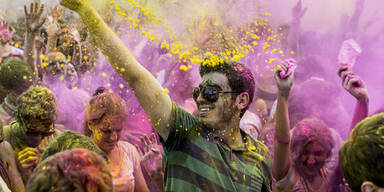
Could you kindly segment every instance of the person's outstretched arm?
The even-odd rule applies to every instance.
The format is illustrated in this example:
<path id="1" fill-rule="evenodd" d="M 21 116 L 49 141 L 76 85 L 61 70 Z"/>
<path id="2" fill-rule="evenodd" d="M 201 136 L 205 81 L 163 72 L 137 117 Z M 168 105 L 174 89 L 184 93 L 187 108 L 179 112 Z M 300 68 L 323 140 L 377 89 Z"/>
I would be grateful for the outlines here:
<path id="1" fill-rule="evenodd" d="M 35 43 L 36 35 L 38 35 L 40 28 L 43 24 L 45 22 L 45 18 L 41 20 L 41 16 L 42 14 L 44 9 L 44 5 L 39 5 L 39 3 L 31 3 L 30 7 L 30 11 L 28 14 L 27 8 L 25 5 L 24 8 L 26 19 L 26 32 L 25 45 L 24 58 L 26 62 L 26 63 L 30 65 L 34 73 L 34 78 L 37 82 L 38 78 L 38 69 L 36 63 L 36 50 Z"/>
<path id="2" fill-rule="evenodd" d="M 357 75 L 350 69 L 346 66 L 343 66 L 338 69 L 338 74 L 341 78 L 344 89 L 348 91 L 351 95 L 355 97 L 357 101 L 356 105 L 350 128 L 350 132 L 353 129 L 356 124 L 368 116 L 369 108 L 369 101 L 368 92 L 365 84 L 358 75 Z"/>
<path id="3" fill-rule="evenodd" d="M 60 3 L 64 6 L 79 13 L 83 21 L 92 35 L 97 47 L 99 47 L 110 63 L 120 75 L 127 82 L 143 108 L 152 124 L 164 140 L 167 139 L 169 132 L 167 125 L 169 121 L 172 108 L 172 103 L 170 97 L 164 93 L 162 87 L 151 73 L 142 66 L 135 58 L 126 46 L 113 31 L 109 28 L 96 11 L 95 8 L 91 5 L 89 0 L 61 0 Z"/>
<path id="4" fill-rule="evenodd" d="M 274 140 L 274 156 L 272 170 L 272 174 L 274 178 L 278 181 L 284 178 L 288 172 L 290 165 L 290 131 L 289 124 L 288 105 L 288 101 L 291 88 L 293 84 L 293 73 L 287 77 L 283 79 L 280 76 L 280 71 L 287 71 L 287 64 L 284 62 L 275 74 L 275 79 L 277 83 L 278 89 L 278 93 L 276 113 L 276 120 Z"/>

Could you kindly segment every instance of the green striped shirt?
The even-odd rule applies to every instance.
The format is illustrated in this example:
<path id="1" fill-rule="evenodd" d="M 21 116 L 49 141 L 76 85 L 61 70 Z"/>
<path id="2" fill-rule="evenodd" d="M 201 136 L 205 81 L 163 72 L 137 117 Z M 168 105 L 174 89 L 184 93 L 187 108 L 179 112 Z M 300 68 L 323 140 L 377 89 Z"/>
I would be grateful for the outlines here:
<path id="1" fill-rule="evenodd" d="M 232 150 L 219 138 L 208 132 L 198 120 L 175 104 L 173 104 L 172 117 L 170 125 L 170 132 L 167 140 L 162 142 L 165 152 L 165 191 L 218 191 L 222 192 L 231 191 L 271 191 L 270 159 L 267 147 L 260 142 L 252 139 L 246 133 L 242 132 L 246 146 L 238 150 Z"/>

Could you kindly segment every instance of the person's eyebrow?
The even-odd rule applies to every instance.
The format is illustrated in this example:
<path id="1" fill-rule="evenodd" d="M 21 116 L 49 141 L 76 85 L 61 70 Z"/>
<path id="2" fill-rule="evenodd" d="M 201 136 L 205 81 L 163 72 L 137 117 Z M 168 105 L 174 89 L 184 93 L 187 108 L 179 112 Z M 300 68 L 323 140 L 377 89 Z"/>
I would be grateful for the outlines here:
<path id="1" fill-rule="evenodd" d="M 221 88 L 221 86 L 219 84 L 215 83 L 210 79 L 206 79 L 208 80 L 202 81 L 199 85 L 199 87 L 204 86 L 212 86 Z"/>

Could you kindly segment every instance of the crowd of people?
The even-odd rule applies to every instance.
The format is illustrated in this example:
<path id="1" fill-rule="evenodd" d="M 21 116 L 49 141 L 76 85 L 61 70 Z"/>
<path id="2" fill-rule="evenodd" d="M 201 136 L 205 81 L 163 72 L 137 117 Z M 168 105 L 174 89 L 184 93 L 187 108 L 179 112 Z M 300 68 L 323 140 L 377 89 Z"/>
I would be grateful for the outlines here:
<path id="1" fill-rule="evenodd" d="M 0 106 L 0 191 L 30 192 L 39 191 L 195 191 L 287 191 L 310 192 L 384 191 L 384 113 L 369 114 L 369 98 L 366 84 L 349 63 L 340 63 L 339 68 L 332 73 L 343 86 L 335 85 L 326 66 L 338 64 L 336 60 L 318 59 L 323 57 L 335 58 L 337 50 L 324 48 L 320 35 L 300 29 L 301 18 L 306 14 L 300 0 L 292 10 L 292 22 L 278 27 L 282 35 L 281 50 L 295 50 L 298 70 L 289 72 L 291 67 L 288 62 L 282 61 L 276 69 L 258 76 L 252 65 L 258 60 L 251 53 L 240 61 L 217 59 L 214 64 L 211 57 L 204 58 L 199 66 L 193 65 L 188 72 L 178 69 L 187 62 L 172 59 L 164 48 L 157 47 L 144 40 L 134 47 L 129 47 L 133 42 L 124 42 L 109 19 L 101 16 L 93 5 L 87 0 L 60 0 L 61 9 L 56 6 L 47 12 L 44 4 L 34 3 L 24 6 L 25 17 L 13 24 L 0 15 L 0 97 L 3 101 Z M 356 8 L 352 17 L 346 19 L 344 29 L 333 41 L 340 42 L 350 38 L 357 38 L 354 26 L 358 21 L 364 0 L 357 0 Z M 339 94 L 343 89 L 356 100 L 354 112 L 348 112 L 342 103 Z M 197 41 L 201 50 L 212 49 L 214 39 L 204 41 Z M 150 52 L 152 58 L 143 62 L 139 52 Z M 99 77 L 111 76 L 106 86 L 99 82 Z M 71 10 L 70 15 L 63 15 L 64 10 Z M 132 91 L 122 91 L 125 84 Z"/>

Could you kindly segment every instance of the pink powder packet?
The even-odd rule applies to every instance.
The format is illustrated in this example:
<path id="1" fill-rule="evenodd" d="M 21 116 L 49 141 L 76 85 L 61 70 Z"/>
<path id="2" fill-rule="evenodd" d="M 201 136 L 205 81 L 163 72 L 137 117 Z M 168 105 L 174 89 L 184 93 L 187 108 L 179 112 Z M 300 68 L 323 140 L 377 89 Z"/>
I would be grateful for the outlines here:
<path id="1" fill-rule="evenodd" d="M 350 39 L 343 42 L 338 57 L 338 62 L 340 66 L 346 66 L 353 67 L 354 65 L 357 61 L 362 51 L 360 47 L 356 41 L 352 39 Z"/>
<path id="2" fill-rule="evenodd" d="M 288 66 L 287 71 L 281 71 L 280 73 L 280 77 L 283 79 L 287 77 L 296 69 L 297 65 L 295 60 L 291 58 L 289 59 L 284 60 L 284 62 L 288 64 Z"/>

